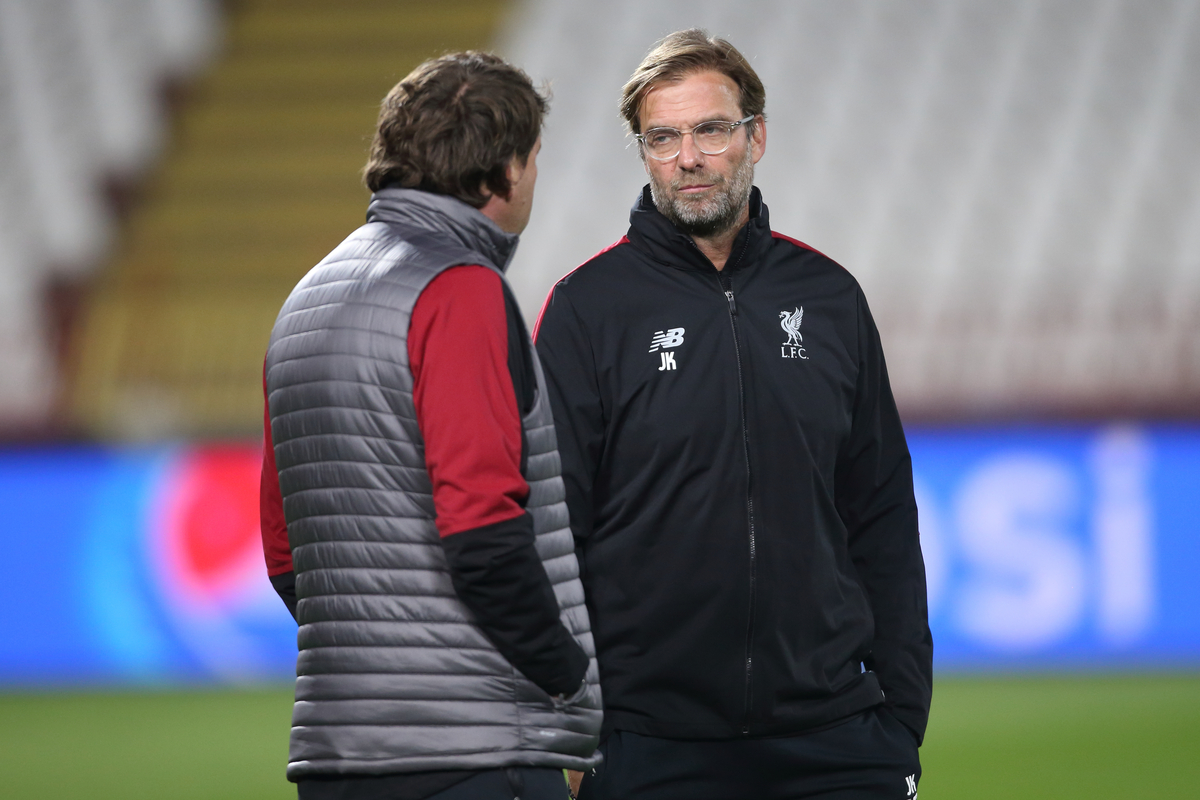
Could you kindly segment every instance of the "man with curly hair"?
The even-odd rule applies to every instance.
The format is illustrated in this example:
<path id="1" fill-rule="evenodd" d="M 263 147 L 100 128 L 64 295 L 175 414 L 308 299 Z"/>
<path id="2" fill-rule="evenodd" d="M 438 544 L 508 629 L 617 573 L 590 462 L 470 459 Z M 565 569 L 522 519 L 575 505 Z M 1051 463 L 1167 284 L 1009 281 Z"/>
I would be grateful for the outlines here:
<path id="1" fill-rule="evenodd" d="M 372 194 L 365 223 L 309 272 L 288 297 L 274 326 L 265 363 L 266 420 L 261 525 L 271 580 L 299 622 L 296 694 L 288 771 L 303 800 L 552 800 L 566 798 L 562 770 L 593 767 L 601 715 L 598 676 L 568 520 L 552 418 L 538 360 L 503 274 L 531 213 L 545 101 L 524 73 L 494 56 L 466 51 L 425 62 L 399 83 L 384 100 L 364 179 Z"/>

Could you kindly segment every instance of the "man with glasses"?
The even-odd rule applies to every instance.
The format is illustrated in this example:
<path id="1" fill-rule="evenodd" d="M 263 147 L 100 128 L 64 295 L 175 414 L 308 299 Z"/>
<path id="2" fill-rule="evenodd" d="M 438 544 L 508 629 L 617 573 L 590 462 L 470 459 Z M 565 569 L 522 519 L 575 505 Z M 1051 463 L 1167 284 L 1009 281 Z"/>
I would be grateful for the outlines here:
<path id="1" fill-rule="evenodd" d="M 567 497 L 597 649 L 605 707 L 601 766 L 583 778 L 580 797 L 628 800 L 724 800 L 786 798 L 915 798 L 920 774 L 918 751 L 929 713 L 932 650 L 909 454 L 888 382 L 880 341 L 861 290 L 851 275 L 819 252 L 770 229 L 767 207 L 752 182 L 767 143 L 763 85 L 743 56 L 727 42 L 690 29 L 659 41 L 626 84 L 621 106 L 650 179 L 633 209 L 628 235 L 556 284 L 534 333 L 556 417 Z"/>

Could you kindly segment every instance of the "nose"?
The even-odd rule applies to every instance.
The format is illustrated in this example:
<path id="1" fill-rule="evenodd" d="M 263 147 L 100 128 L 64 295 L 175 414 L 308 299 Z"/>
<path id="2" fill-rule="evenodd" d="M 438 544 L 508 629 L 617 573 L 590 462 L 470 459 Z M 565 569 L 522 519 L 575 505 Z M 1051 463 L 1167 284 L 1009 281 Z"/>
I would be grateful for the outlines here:
<path id="1" fill-rule="evenodd" d="M 690 131 L 683 134 L 680 146 L 680 151 L 677 157 L 677 163 L 683 169 L 688 170 L 693 169 L 703 163 L 704 155 L 696 145 L 694 135 Z"/>

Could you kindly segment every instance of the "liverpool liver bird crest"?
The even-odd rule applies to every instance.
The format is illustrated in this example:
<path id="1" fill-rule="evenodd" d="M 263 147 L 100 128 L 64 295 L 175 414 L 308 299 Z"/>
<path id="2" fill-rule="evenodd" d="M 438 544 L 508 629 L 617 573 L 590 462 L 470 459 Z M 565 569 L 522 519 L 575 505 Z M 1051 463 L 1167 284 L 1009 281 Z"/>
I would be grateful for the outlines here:
<path id="1" fill-rule="evenodd" d="M 803 307 L 798 307 L 793 312 L 781 311 L 779 315 L 781 320 L 781 327 L 789 337 L 783 345 L 802 346 L 803 339 L 800 333 L 800 328 L 803 315 Z"/>

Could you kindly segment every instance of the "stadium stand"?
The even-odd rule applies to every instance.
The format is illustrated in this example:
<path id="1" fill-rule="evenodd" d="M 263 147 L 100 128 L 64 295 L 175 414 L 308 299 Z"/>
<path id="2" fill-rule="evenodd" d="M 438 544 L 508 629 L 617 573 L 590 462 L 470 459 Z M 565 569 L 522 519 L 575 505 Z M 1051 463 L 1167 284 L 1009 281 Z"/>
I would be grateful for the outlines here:
<path id="1" fill-rule="evenodd" d="M 86 431 L 103 438 L 132 439 L 250 434 L 262 425 L 261 368 L 267 337 L 279 307 L 294 283 L 363 220 L 368 194 L 358 180 L 382 96 L 419 61 L 447 50 L 486 47 L 504 5 L 490 0 L 416 1 L 366 0 L 332 3 L 315 0 L 245 0 L 229 6 L 226 57 L 195 87 L 181 114 L 173 150 L 145 190 L 145 201 L 132 216 L 117 259 L 102 275 L 78 328 L 73 355 L 72 412 Z"/>
<path id="2" fill-rule="evenodd" d="M 48 284 L 82 279 L 102 262 L 113 233 L 113 216 L 104 186 L 136 179 L 154 157 L 163 138 L 162 88 L 193 73 L 208 60 L 219 38 L 213 0 L 127 0 L 103 3 L 86 0 L 5 0 L 0 3 L 0 377 L 0 429 L 43 428 L 59 387 L 51 320 L 44 303 Z"/>
<path id="3" fill-rule="evenodd" d="M 52 414 L 61 395 L 77 428 L 94 437 L 122 439 L 252 434 L 258 424 L 260 354 L 277 307 L 294 281 L 361 219 L 366 195 L 357 180 L 380 95 L 419 60 L 445 50 L 492 44 L 553 88 L 535 212 L 511 274 L 524 308 L 532 316 L 555 279 L 624 232 L 626 211 L 645 177 L 614 108 L 623 81 L 656 36 L 695 24 L 732 39 L 751 58 L 768 86 L 769 147 L 758 173 L 775 226 L 843 262 L 864 286 L 884 335 L 894 387 L 907 420 L 1066 416 L 1171 416 L 1200 414 L 1200 11 L 1200 0 L 909 0 L 758 0 L 752 3 L 610 0 L 482 0 L 326 3 L 312 0 L 0 0 L 0 423 Z M 48 286 L 82 279 L 92 283 L 66 354 L 67 391 L 56 385 L 55 347 L 43 300 Z M 227 12 L 226 57 L 188 92 L 167 145 L 159 89 L 163 80 L 191 75 L 215 48 L 218 9 Z M 119 226 L 99 179 L 141 177 L 139 203 Z M 146 168 L 161 151 L 166 160 L 145 179 Z M 94 271 L 115 246 L 116 260 Z"/>
<path id="4" fill-rule="evenodd" d="M 529 0 L 506 33 L 502 50 L 537 78 L 552 78 L 556 96 L 540 161 L 538 204 L 512 272 L 525 309 L 536 308 L 555 279 L 619 236 L 644 175 L 614 109 L 622 83 L 655 38 L 682 27 L 700 26 L 732 40 L 752 61 L 767 86 L 768 148 L 757 174 L 776 230 L 796 236 L 843 263 L 863 284 L 884 337 L 893 385 L 906 420 L 1026 416 L 1173 415 L 1200 413 L 1200 5 L 1196 0 L 912 0 L 897 4 L 865 0 L 767 0 L 742 4 L 705 0 L 658 2 Z"/>

